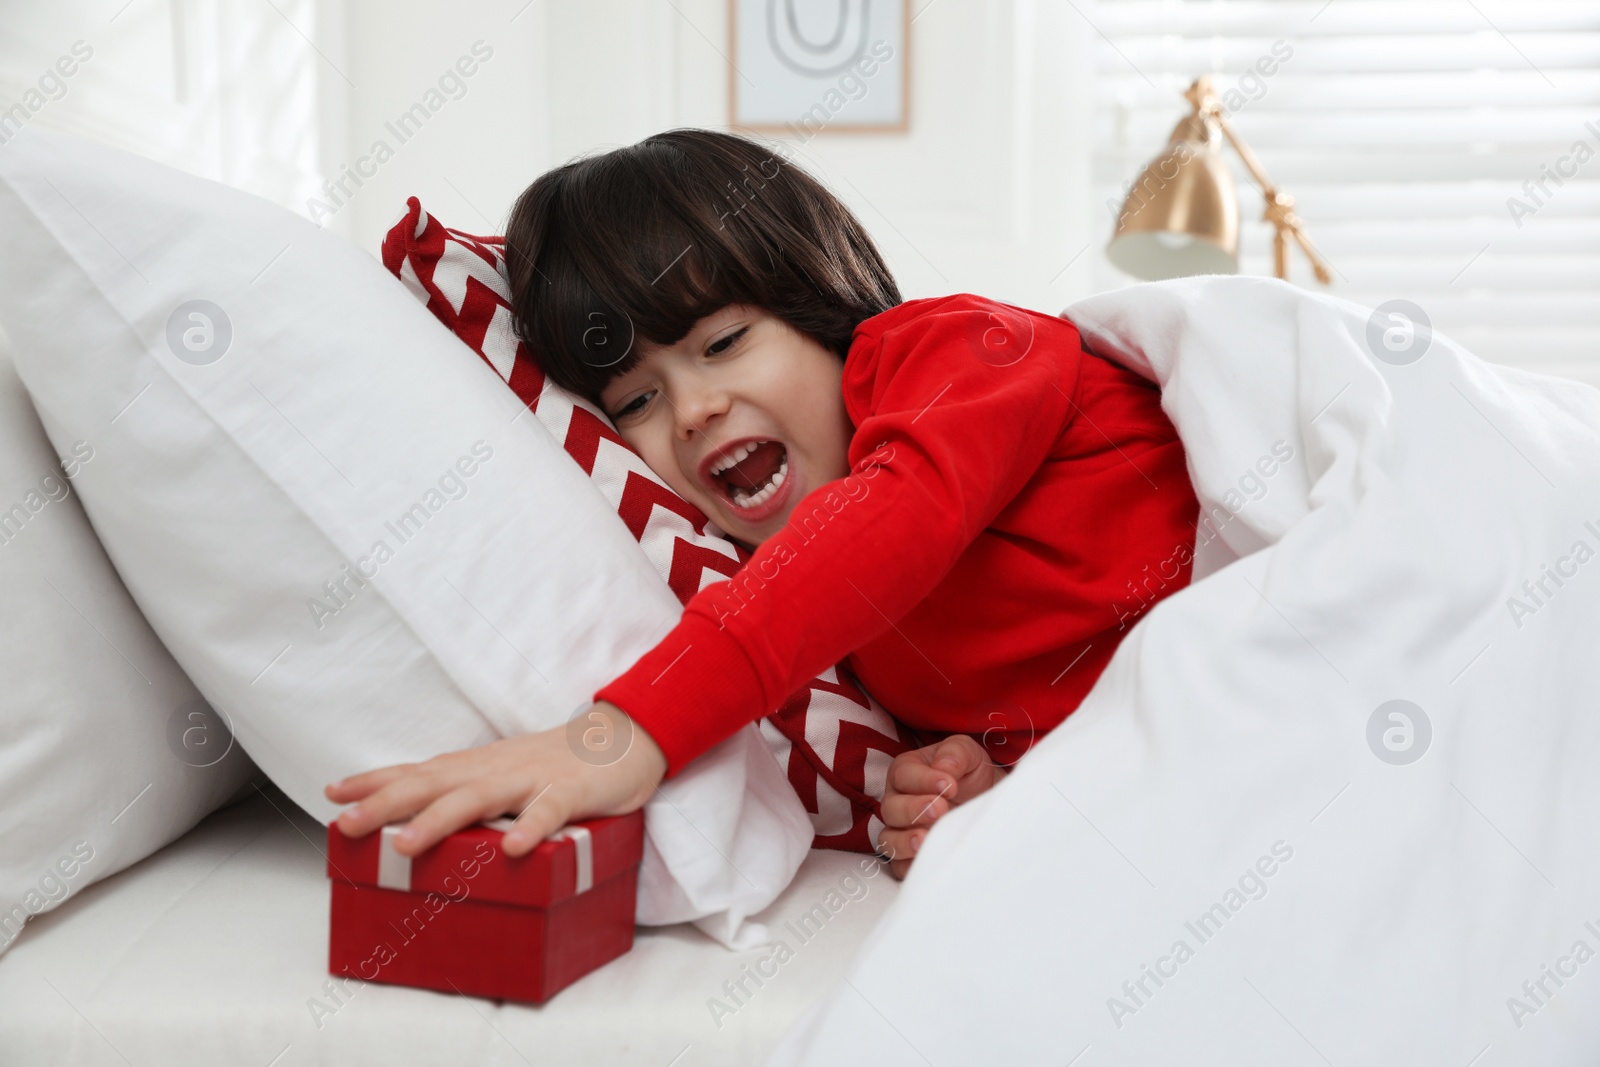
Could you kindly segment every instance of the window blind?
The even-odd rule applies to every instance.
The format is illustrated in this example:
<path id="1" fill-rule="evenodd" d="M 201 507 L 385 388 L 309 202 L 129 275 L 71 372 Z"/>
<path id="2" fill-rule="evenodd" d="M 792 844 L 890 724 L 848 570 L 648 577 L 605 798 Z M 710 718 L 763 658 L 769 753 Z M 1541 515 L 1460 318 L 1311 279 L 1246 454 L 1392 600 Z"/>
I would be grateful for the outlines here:
<path id="1" fill-rule="evenodd" d="M 223 0 L 169 0 L 165 3 L 124 3 L 118 0 L 92 17 L 78 4 L 11 4 L 0 16 L 0 134 L 12 136 L 23 126 L 35 124 L 84 136 L 241 188 L 302 212 L 309 197 L 321 194 L 319 123 L 330 88 L 337 90 L 345 83 L 325 55 L 339 8 L 309 0 L 284 0 L 243 6 Z M 70 78 L 57 78 L 54 63 L 76 45 L 79 62 Z"/>
<path id="2" fill-rule="evenodd" d="M 1195 76 L 1210 73 L 1234 125 L 1280 187 L 1293 194 L 1314 245 L 1334 267 L 1333 294 L 1371 306 L 1402 296 L 1424 308 L 1435 327 L 1490 360 L 1600 382 L 1600 5 L 1588 0 L 1529 0 L 1513 4 L 1468 0 L 1074 0 L 1094 30 L 1096 65 L 1092 181 L 1096 196 L 1098 249 L 1108 240 L 1125 185 L 1163 148 L 1172 127 L 1189 109 L 1181 94 Z M 1240 190 L 1241 272 L 1266 276 L 1272 272 L 1270 224 L 1261 221 L 1262 199 L 1229 147 L 1224 149 Z M 1100 254 L 1094 257 L 1097 289 L 1130 282 Z M 1295 252 L 1290 279 L 1317 288 L 1305 259 Z"/>

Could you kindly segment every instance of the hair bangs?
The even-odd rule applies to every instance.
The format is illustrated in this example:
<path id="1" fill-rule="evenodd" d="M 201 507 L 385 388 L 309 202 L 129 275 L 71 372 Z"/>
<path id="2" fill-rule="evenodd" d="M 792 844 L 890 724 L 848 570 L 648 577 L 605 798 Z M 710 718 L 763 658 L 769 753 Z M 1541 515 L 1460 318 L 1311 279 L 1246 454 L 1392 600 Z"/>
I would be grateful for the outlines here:
<path id="1" fill-rule="evenodd" d="M 751 140 L 707 131 L 678 129 L 637 144 L 566 164 L 542 176 L 517 200 L 506 237 L 515 324 L 549 379 L 595 402 L 608 383 L 638 363 L 641 342 L 674 345 L 701 319 L 732 303 L 755 305 L 815 336 L 843 358 L 856 323 L 900 302 L 893 280 L 859 223 L 829 192 L 798 167 Z"/>

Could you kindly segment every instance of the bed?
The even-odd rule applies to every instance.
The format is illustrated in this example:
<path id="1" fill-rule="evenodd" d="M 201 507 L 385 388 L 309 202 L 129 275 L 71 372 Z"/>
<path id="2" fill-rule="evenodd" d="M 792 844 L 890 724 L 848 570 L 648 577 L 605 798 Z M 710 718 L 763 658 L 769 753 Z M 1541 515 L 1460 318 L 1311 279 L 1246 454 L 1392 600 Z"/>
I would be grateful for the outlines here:
<path id="1" fill-rule="evenodd" d="M 995 789 L 938 822 L 903 895 L 880 873 L 847 892 L 861 855 L 805 851 L 815 828 L 754 728 L 728 757 L 657 807 L 657 874 L 641 874 L 641 897 L 684 912 L 640 933 L 636 950 L 535 1009 L 370 985 L 342 990 L 325 975 L 327 887 L 318 850 L 320 784 L 359 770 L 554 725 L 677 616 L 671 591 L 553 436 L 534 433 L 494 372 L 460 356 L 458 340 L 362 255 L 257 205 L 238 205 L 240 256 L 208 240 L 235 194 L 200 187 L 28 131 L 0 159 L 8 245 L 34 251 L 0 260 L 0 311 L 19 326 L 18 367 L 60 457 L 81 438 L 96 449 L 73 481 L 122 580 L 178 665 L 231 720 L 241 746 L 280 788 L 223 808 L 173 845 L 36 920 L 0 965 L 6 1063 L 397 1063 L 918 1063 L 1241 1062 L 1594 1064 L 1600 1044 L 1600 987 L 1570 969 L 1595 957 L 1600 866 L 1591 814 L 1600 810 L 1600 678 L 1589 667 L 1600 632 L 1600 489 L 1600 392 L 1482 363 L 1398 300 L 1371 310 L 1260 278 L 1190 278 L 1103 294 L 1067 309 L 1089 348 L 1160 383 L 1202 504 L 1193 583 L 1147 612 L 1083 704 Z M 187 737 L 188 704 L 150 706 L 144 739 L 172 792 L 127 800 L 147 779 L 107 784 L 134 762 L 106 738 L 128 715 L 107 716 L 53 767 L 13 782 L 39 823 L 90 791 L 97 801 L 15 873 L 19 892 L 56 887 L 79 866 L 62 849 L 80 835 L 113 862 L 118 833 L 160 814 L 168 828 L 211 798 L 158 738 L 162 724 Z M 367 548 L 366 525 L 404 512 L 480 431 L 496 465 L 383 574 L 324 631 L 307 621 L 305 593 Z M 177 297 L 134 275 L 117 241 L 156 279 L 213 267 L 242 331 L 233 355 L 193 364 L 167 334 Z M 695 915 L 729 931 L 752 912 L 784 945 L 729 952 L 679 922 Z M 8 683 L 15 721 L 89 672 L 76 662 L 30 691 Z M 618 603 L 629 592 L 626 633 L 575 625 L 571 606 Z M 108 641 L 88 644 L 128 692 L 143 692 Z M 616 569 L 528 566 L 519 545 Z M 300 424 L 338 442 L 340 467 L 309 454 Z M 320 308 L 318 346 L 292 343 L 310 305 Z M 345 277 L 352 298 L 333 299 L 317 271 Z M 60 633 L 84 628 L 63 594 Z M 45 716 L 35 734 L 59 742 L 65 726 Z"/>
<path id="2" fill-rule="evenodd" d="M 343 991 L 327 973 L 328 897 L 319 824 L 270 786 L 210 816 L 177 842 L 34 921 L 0 965 L 0 1059 L 9 1064 L 80 1066 L 120 1064 L 392 1065 L 405 1063 L 698 1065 L 759 1063 L 806 1008 L 843 975 L 846 962 L 899 889 L 884 872 L 860 880 L 864 890 L 830 914 L 822 901 L 868 858 L 846 852 L 812 851 L 790 887 L 758 918 L 794 952 L 780 963 L 772 946 L 731 953 L 688 925 L 638 929 L 634 950 L 536 1007 L 351 981 Z"/>

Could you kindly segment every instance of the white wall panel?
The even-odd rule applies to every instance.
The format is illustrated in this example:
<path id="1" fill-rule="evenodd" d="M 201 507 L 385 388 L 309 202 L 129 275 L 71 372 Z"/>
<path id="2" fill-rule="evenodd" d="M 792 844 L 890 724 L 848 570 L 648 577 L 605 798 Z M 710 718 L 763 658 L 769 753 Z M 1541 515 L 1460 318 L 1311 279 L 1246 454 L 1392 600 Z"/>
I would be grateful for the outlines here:
<path id="1" fill-rule="evenodd" d="M 882 248 L 908 297 L 967 290 L 1050 311 L 1088 291 L 1089 161 L 1087 153 L 1090 50 L 1085 26 L 1066 5 L 1028 1 L 933 0 L 912 26 L 911 125 L 906 133 L 822 132 L 807 142 L 784 137 L 803 161 L 856 211 Z M 464 101 L 450 103 L 354 200 L 356 237 L 370 247 L 412 192 L 454 226 L 498 226 L 518 191 L 548 166 L 680 125 L 727 128 L 729 43 L 726 0 L 534 0 L 452 7 L 412 1 L 347 0 L 352 98 L 350 151 L 425 88 L 434 72 L 478 36 L 494 44 L 496 56 Z"/>
<path id="2" fill-rule="evenodd" d="M 385 230 L 403 210 L 406 198 L 414 194 L 449 225 L 475 232 L 498 232 L 514 198 L 549 161 L 552 116 L 546 0 L 461 4 L 398 0 L 345 0 L 346 66 L 350 80 L 346 141 L 342 154 L 329 156 L 326 177 L 337 178 L 343 168 L 372 158 L 362 169 L 373 173 L 338 211 L 350 215 L 347 232 L 374 255 Z M 393 150 L 392 158 L 378 165 L 372 148 L 381 142 Z M 400 119 L 421 104 L 428 117 L 402 124 Z M 454 66 L 465 57 L 471 76 L 461 76 Z M 462 91 L 447 79 L 453 70 L 461 77 Z"/>
<path id="3" fill-rule="evenodd" d="M 462 5 L 423 0 L 279 0 L 242 4 L 216 0 L 80 0 L 56 4 L 0 0 L 0 106 L 8 106 L 79 38 L 95 48 L 95 58 L 32 120 L 82 133 L 250 190 L 306 213 L 372 251 L 411 194 L 454 227 L 498 232 L 517 193 L 549 166 L 679 125 L 726 128 L 730 47 L 727 0 L 488 0 Z M 1090 155 L 1093 33 L 1071 6 L 1034 0 L 912 0 L 910 126 L 904 133 L 823 131 L 809 140 L 784 138 L 803 161 L 853 208 L 878 241 L 909 298 L 967 290 L 1050 311 L 1090 291 Z M 478 42 L 493 52 L 455 94 L 440 91 L 440 78 Z M 432 100 L 426 121 L 398 128 L 399 116 Z"/>

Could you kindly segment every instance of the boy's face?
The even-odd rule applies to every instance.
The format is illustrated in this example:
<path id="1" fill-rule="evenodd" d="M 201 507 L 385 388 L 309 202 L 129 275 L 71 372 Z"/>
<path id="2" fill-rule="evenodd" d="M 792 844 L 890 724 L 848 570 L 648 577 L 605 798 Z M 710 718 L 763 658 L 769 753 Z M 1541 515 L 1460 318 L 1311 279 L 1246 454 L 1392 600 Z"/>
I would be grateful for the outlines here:
<path id="1" fill-rule="evenodd" d="M 848 474 L 848 446 L 853 430 L 845 411 L 841 389 L 842 361 L 820 343 L 760 308 L 732 304 L 700 320 L 678 344 L 664 347 L 640 340 L 641 360 L 628 372 L 614 379 L 601 394 L 602 406 L 624 438 L 674 491 L 700 508 L 726 533 L 748 544 L 759 544 L 782 528 L 796 504 L 814 489 Z"/>

